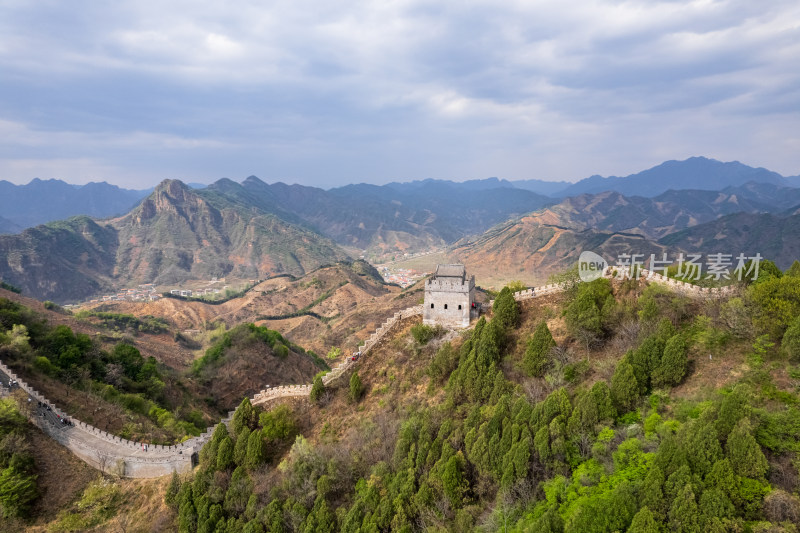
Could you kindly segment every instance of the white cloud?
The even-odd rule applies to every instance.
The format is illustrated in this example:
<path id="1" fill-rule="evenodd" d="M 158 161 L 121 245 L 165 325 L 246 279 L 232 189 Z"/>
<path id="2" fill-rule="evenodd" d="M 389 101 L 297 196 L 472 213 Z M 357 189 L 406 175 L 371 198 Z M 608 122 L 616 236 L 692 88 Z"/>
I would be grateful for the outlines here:
<path id="1" fill-rule="evenodd" d="M 211 177 L 265 172 L 305 181 L 364 179 L 377 182 L 406 177 L 504 175 L 511 178 L 577 178 L 596 172 L 621 174 L 684 155 L 730 156 L 789 174 L 800 172 L 797 125 L 800 103 L 800 6 L 796 2 L 588 0 L 566 5 L 557 1 L 467 2 L 391 1 L 338 3 L 283 0 L 269 3 L 241 2 L 235 6 L 190 2 L 46 3 L 3 3 L 0 14 L 0 157 L 13 158 L 20 149 L 24 160 L 63 161 L 66 153 L 149 178 L 171 172 L 205 172 Z"/>

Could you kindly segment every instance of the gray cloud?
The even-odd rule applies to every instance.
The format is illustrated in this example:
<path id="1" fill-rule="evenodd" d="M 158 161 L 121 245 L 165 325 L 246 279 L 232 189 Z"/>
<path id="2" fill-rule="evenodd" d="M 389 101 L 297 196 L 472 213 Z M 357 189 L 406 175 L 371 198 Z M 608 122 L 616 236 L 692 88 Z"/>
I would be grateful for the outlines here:
<path id="1" fill-rule="evenodd" d="M 593 173 L 625 175 L 668 159 L 700 155 L 764 166 L 788 175 L 800 172 L 800 6 L 790 1 L 590 1 L 573 3 L 523 2 L 351 2 L 343 8 L 328 2 L 239 2 L 235 6 L 186 2 L 6 2 L 0 5 L 0 178 L 24 183 L 34 177 L 58 177 L 77 182 L 104 179 L 127 186 L 146 187 L 166 177 L 202 180 L 250 175 L 319 185 L 432 177 L 462 179 L 495 175 L 508 178 L 577 179 Z"/>

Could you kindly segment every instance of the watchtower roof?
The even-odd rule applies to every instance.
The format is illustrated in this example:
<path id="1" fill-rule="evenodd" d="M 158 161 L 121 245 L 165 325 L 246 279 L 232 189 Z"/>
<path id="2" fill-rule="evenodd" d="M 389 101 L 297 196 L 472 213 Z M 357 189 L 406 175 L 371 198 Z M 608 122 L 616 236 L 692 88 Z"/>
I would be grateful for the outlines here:
<path id="1" fill-rule="evenodd" d="M 434 275 L 434 278 L 459 278 L 463 282 L 466 276 L 465 266 L 461 264 L 439 264 Z"/>

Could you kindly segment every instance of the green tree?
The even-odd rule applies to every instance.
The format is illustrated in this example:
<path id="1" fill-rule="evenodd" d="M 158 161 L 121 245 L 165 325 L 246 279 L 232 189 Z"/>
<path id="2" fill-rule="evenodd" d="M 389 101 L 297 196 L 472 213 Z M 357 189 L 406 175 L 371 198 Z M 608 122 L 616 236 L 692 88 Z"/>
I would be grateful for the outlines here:
<path id="1" fill-rule="evenodd" d="M 788 326 L 794 322 L 800 314 L 800 277 L 770 278 L 766 281 L 753 285 L 748 291 L 748 295 L 753 304 L 753 322 L 759 332 L 770 334 L 772 340 L 779 340 Z"/>
<path id="2" fill-rule="evenodd" d="M 446 342 L 438 349 L 436 354 L 429 365 L 428 370 L 429 376 L 435 381 L 440 382 L 447 378 L 457 368 L 459 359 L 459 354 L 452 346 L 450 342 Z"/>
<path id="3" fill-rule="evenodd" d="M 227 490 L 225 495 L 224 508 L 230 513 L 238 515 L 245 511 L 249 498 L 253 490 L 253 483 L 243 466 L 239 466 L 234 470 Z"/>
<path id="4" fill-rule="evenodd" d="M 792 361 L 796 361 L 800 360 L 800 317 L 797 317 L 787 329 L 784 334 L 781 344 L 782 349 Z"/>
<path id="5" fill-rule="evenodd" d="M 318 404 L 322 399 L 325 392 L 325 387 L 322 380 L 322 377 L 319 373 L 313 380 L 312 388 L 310 393 L 310 397 L 311 401 Z"/>
<path id="6" fill-rule="evenodd" d="M 688 346 L 683 336 L 679 334 L 671 337 L 666 343 L 660 363 L 655 369 L 652 375 L 652 383 L 654 387 L 674 386 L 678 384 L 683 378 L 686 372 L 688 361 Z"/>
<path id="7" fill-rule="evenodd" d="M 442 485 L 445 493 L 453 509 L 459 509 L 463 505 L 466 492 L 468 488 L 468 484 L 465 478 L 464 472 L 466 463 L 460 450 L 449 458 L 442 473 Z"/>
<path id="8" fill-rule="evenodd" d="M 679 494 L 685 485 L 692 482 L 692 475 L 691 470 L 688 464 L 683 464 L 676 470 L 672 474 L 668 476 L 664 484 L 664 493 L 667 501 L 672 502 Z"/>
<path id="9" fill-rule="evenodd" d="M 178 529 L 179 533 L 191 533 L 197 531 L 197 514 L 194 506 L 191 500 L 188 500 L 182 504 L 179 510 L 179 525 Z"/>
<path id="10" fill-rule="evenodd" d="M 665 480 L 663 472 L 657 465 L 653 465 L 649 470 L 639 490 L 639 501 L 640 507 L 647 508 L 654 517 L 659 521 L 663 521 L 666 517 L 667 508 L 663 488 Z"/>
<path id="11" fill-rule="evenodd" d="M 519 312 L 518 305 L 510 290 L 506 285 L 500 292 L 494 302 L 493 307 L 493 321 L 498 320 L 500 325 L 505 329 L 516 327 L 519 319 Z"/>
<path id="12" fill-rule="evenodd" d="M 680 491 L 670 507 L 669 516 L 669 522 L 671 531 L 678 533 L 700 533 L 700 516 L 694 493 L 691 484 L 687 483 Z"/>
<path id="13" fill-rule="evenodd" d="M 608 327 L 608 321 L 615 306 L 615 302 L 612 294 L 610 280 L 601 278 L 591 282 L 579 284 L 576 296 L 568 305 L 564 313 L 568 328 L 574 335 L 578 335 L 582 332 L 587 332 L 600 336 L 604 336 Z"/>
<path id="14" fill-rule="evenodd" d="M 795 260 L 790 267 L 785 273 L 784 275 L 788 277 L 800 277 L 800 261 Z"/>
<path id="15" fill-rule="evenodd" d="M 364 392 L 364 387 L 359 376 L 357 372 L 354 372 L 351 376 L 349 383 L 349 395 L 350 399 L 353 403 L 357 403 L 361 398 Z"/>
<path id="16" fill-rule="evenodd" d="M 28 328 L 23 324 L 14 324 L 11 329 L 8 335 L 8 344 L 22 353 L 27 353 L 30 349 L 30 338 Z"/>
<path id="17" fill-rule="evenodd" d="M 620 413 L 625 413 L 633 409 L 639 396 L 639 390 L 636 378 L 632 366 L 623 360 L 617 366 L 617 368 L 612 378 L 611 391 L 611 397 L 614 403 L 616 410 Z"/>
<path id="18" fill-rule="evenodd" d="M 757 479 L 763 478 L 767 471 L 768 467 L 768 463 L 761 449 L 752 434 L 750 422 L 746 419 L 742 419 L 736 425 L 728 438 L 726 445 L 727 456 L 735 473 L 741 476 Z"/>
<path id="19" fill-rule="evenodd" d="M 690 433 L 687 440 L 687 457 L 693 472 L 704 476 L 709 473 L 715 462 L 722 458 L 723 455 L 721 446 L 717 437 L 717 432 L 713 425 L 712 425 L 699 420 L 687 428 Z"/>
<path id="20" fill-rule="evenodd" d="M 710 488 L 715 488 L 721 490 L 724 494 L 730 498 L 735 495 L 738 489 L 737 481 L 729 459 L 725 458 L 718 461 L 714 464 L 710 473 L 706 476 L 705 485 Z"/>
<path id="21" fill-rule="evenodd" d="M 546 321 L 542 321 L 538 325 L 533 335 L 528 341 L 523 360 L 523 367 L 528 375 L 533 376 L 540 377 L 544 375 L 552 349 L 557 346 L 548 327 Z"/>
<path id="22" fill-rule="evenodd" d="M 735 514 L 734 506 L 726 494 L 720 488 L 710 487 L 702 492 L 698 506 L 701 518 L 701 526 L 703 531 L 719 532 L 728 531 L 724 525 L 723 520 L 733 518 Z"/>
<path id="23" fill-rule="evenodd" d="M 232 440 L 228 435 L 219 443 L 216 459 L 216 469 L 221 470 L 225 470 L 234 465 L 234 444 Z"/>
<path id="24" fill-rule="evenodd" d="M 747 392 L 743 385 L 738 385 L 732 389 L 729 393 L 723 395 L 719 403 L 715 425 L 719 439 L 726 440 L 733 429 L 740 420 L 749 416 L 751 411 L 750 402 Z"/>
<path id="25" fill-rule="evenodd" d="M 178 505 L 178 496 L 181 485 L 180 479 L 176 471 L 173 471 L 170 481 L 165 492 L 164 501 L 170 508 L 177 509 Z"/>
<path id="26" fill-rule="evenodd" d="M 259 423 L 262 428 L 262 434 L 264 438 L 270 441 L 280 441 L 292 438 L 297 432 L 297 425 L 293 417 L 291 409 L 287 405 L 283 404 L 268 411 L 261 414 L 259 419 Z"/>
<path id="27" fill-rule="evenodd" d="M 232 420 L 232 428 L 235 435 L 239 435 L 243 428 L 247 428 L 251 431 L 256 428 L 258 420 L 258 414 L 257 412 L 250 402 L 249 398 L 244 398 L 236 410 Z"/>
<path id="28" fill-rule="evenodd" d="M 660 533 L 660 529 L 656 520 L 653 514 L 648 507 L 642 507 L 634 516 L 630 526 L 627 531 L 627 533 Z"/>
<path id="29" fill-rule="evenodd" d="M 412 326 L 411 331 L 412 336 L 419 345 L 424 345 L 428 343 L 435 335 L 435 331 L 434 327 L 425 324 L 419 323 Z"/>
<path id="30" fill-rule="evenodd" d="M 16 467 L 12 460 L 12 464 L 0 472 L 0 509 L 5 518 L 25 516 L 36 498 L 38 497 L 38 489 L 35 476 Z"/>
<path id="31" fill-rule="evenodd" d="M 527 290 L 528 287 L 520 280 L 516 280 L 509 282 L 506 286 L 512 294 L 522 291 Z"/>
<path id="32" fill-rule="evenodd" d="M 237 437 L 235 442 L 234 451 L 234 461 L 236 465 L 241 466 L 245 464 L 246 459 L 248 442 L 251 432 L 249 428 L 245 426 Z"/>
<path id="33" fill-rule="evenodd" d="M 248 469 L 252 470 L 263 464 L 266 460 L 266 446 L 260 431 L 254 431 L 250 433 L 247 442 L 247 448 L 245 465 Z"/>
<path id="34" fill-rule="evenodd" d="M 284 344 L 280 342 L 276 342 L 273 348 L 273 354 L 277 356 L 282 359 L 286 359 L 289 354 L 289 348 Z"/>

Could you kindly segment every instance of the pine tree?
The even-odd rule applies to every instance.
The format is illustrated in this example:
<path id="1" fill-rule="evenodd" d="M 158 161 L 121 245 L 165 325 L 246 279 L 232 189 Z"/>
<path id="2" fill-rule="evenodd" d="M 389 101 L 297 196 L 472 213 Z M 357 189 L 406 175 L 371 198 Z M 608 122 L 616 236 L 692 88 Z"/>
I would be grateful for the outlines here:
<path id="1" fill-rule="evenodd" d="M 247 446 L 251 431 L 246 426 L 237 437 L 234 448 L 234 461 L 237 466 L 241 466 L 245 464 L 247 452 Z"/>
<path id="2" fill-rule="evenodd" d="M 679 494 L 684 487 L 692 481 L 691 471 L 688 465 L 684 464 L 667 478 L 664 485 L 664 492 L 667 502 L 672 502 Z"/>
<path id="3" fill-rule="evenodd" d="M 616 410 L 620 413 L 626 413 L 633 409 L 638 398 L 639 394 L 638 384 L 631 365 L 623 361 L 619 363 L 612 379 L 611 390 L 611 396 Z"/>
<path id="4" fill-rule="evenodd" d="M 757 479 L 763 478 L 767 471 L 768 467 L 768 463 L 760 447 L 751 433 L 751 427 L 748 419 L 742 419 L 737 424 L 729 436 L 726 446 L 727 457 L 729 458 L 733 470 L 737 475 Z"/>
<path id="5" fill-rule="evenodd" d="M 178 495 L 180 490 L 181 482 L 177 472 L 173 470 L 171 478 L 166 490 L 164 498 L 165 504 L 171 508 L 176 509 L 178 506 Z"/>
<path id="6" fill-rule="evenodd" d="M 702 531 L 700 525 L 700 517 L 696 501 L 694 492 L 691 485 L 687 483 L 681 490 L 673 502 L 669 512 L 669 522 L 671 530 L 676 533 L 699 533 Z"/>
<path id="7" fill-rule="evenodd" d="M 663 491 L 663 486 L 665 481 L 663 472 L 657 465 L 653 465 L 648 472 L 639 490 L 639 503 L 641 507 L 646 507 L 659 522 L 665 520 L 667 508 Z"/>
<path id="8" fill-rule="evenodd" d="M 459 509 L 463 504 L 468 485 L 464 476 L 465 462 L 460 451 L 449 458 L 442 473 L 442 485 L 445 493 L 453 509 Z"/>
<path id="9" fill-rule="evenodd" d="M 575 406 L 568 422 L 568 431 L 572 434 L 584 433 L 589 432 L 593 433 L 594 427 L 599 421 L 598 405 L 589 391 L 582 391 L 576 394 L 575 401 Z"/>
<path id="10" fill-rule="evenodd" d="M 266 447 L 260 431 L 254 431 L 250 433 L 247 442 L 247 448 L 245 464 L 248 469 L 252 470 L 263 464 L 266 460 Z"/>
<path id="11" fill-rule="evenodd" d="M 19 455 L 13 454 L 9 466 L 0 471 L 0 509 L 4 518 L 15 517 L 25 517 L 28 513 L 29 508 L 37 497 L 39 493 L 34 476 L 17 466 L 15 459 L 19 459 Z"/>
<path id="12" fill-rule="evenodd" d="M 243 513 L 253 489 L 253 483 L 243 466 L 239 466 L 234 470 L 225 496 L 224 507 L 228 512 L 237 515 Z"/>
<path id="13" fill-rule="evenodd" d="M 735 387 L 728 393 L 724 395 L 720 401 L 715 424 L 718 436 L 722 440 L 726 440 L 733 429 L 740 420 L 749 416 L 751 411 L 750 402 L 745 389 L 741 385 Z"/>
<path id="14" fill-rule="evenodd" d="M 787 270 L 784 275 L 790 277 L 800 277 L 800 261 L 795 260 L 792 264 Z"/>
<path id="15" fill-rule="evenodd" d="M 666 343 L 660 364 L 656 367 L 652 375 L 653 387 L 673 386 L 679 384 L 685 375 L 688 363 L 688 347 L 686 342 L 682 335 L 673 335 Z"/>
<path id="16" fill-rule="evenodd" d="M 725 458 L 716 462 L 709 473 L 704 480 L 707 487 L 721 490 L 730 499 L 737 491 L 737 481 L 733 470 L 730 463 L 729 459 Z"/>
<path id="17" fill-rule="evenodd" d="M 660 533 L 660 529 L 656 520 L 653 514 L 647 506 L 641 508 L 634 517 L 626 533 Z"/>
<path id="18" fill-rule="evenodd" d="M 631 522 L 637 511 L 636 499 L 633 486 L 629 480 L 622 480 L 614 489 L 607 501 L 606 508 L 602 510 L 608 527 L 607 531 L 623 531 Z"/>
<path id="19" fill-rule="evenodd" d="M 703 531 L 725 531 L 722 520 L 734 517 L 735 511 L 733 504 L 725 493 L 721 489 L 714 487 L 710 487 L 705 489 L 700 498 L 699 507 L 698 507 L 701 519 L 701 524 Z"/>
<path id="20" fill-rule="evenodd" d="M 179 533 L 190 533 L 195 531 L 197 527 L 197 514 L 191 498 L 185 498 L 181 505 L 180 505 L 178 518 L 179 522 Z"/>
<path id="21" fill-rule="evenodd" d="M 349 383 L 349 393 L 350 399 L 353 403 L 357 403 L 360 399 L 364 392 L 364 388 L 360 378 L 357 372 L 354 372 L 351 376 Z"/>
<path id="22" fill-rule="evenodd" d="M 578 335 L 584 332 L 600 336 L 605 335 L 608 319 L 615 305 L 615 301 L 612 294 L 610 280 L 601 278 L 591 282 L 579 284 L 576 296 L 567 307 L 565 314 L 567 326 L 574 335 Z"/>
<path id="23" fill-rule="evenodd" d="M 234 434 L 238 436 L 242 430 L 242 429 L 246 427 L 252 431 L 257 425 L 258 417 L 255 409 L 250 402 L 249 398 L 244 398 L 235 412 L 232 421 L 232 427 Z"/>
<path id="24" fill-rule="evenodd" d="M 529 339 L 523 360 L 523 366 L 526 372 L 530 376 L 540 377 L 544 375 L 549 359 L 550 354 L 556 344 L 548 327 L 546 321 L 541 321 L 537 327 L 532 337 Z"/>
<path id="25" fill-rule="evenodd" d="M 498 320 L 500 325 L 505 329 L 516 327 L 519 317 L 519 312 L 518 305 L 510 289 L 506 285 L 500 292 L 494 302 L 493 307 L 493 321 Z"/>
<path id="26" fill-rule="evenodd" d="M 781 344 L 781 348 L 789 357 L 792 361 L 796 361 L 800 360 L 800 317 L 798 317 L 787 329 L 784 334 Z M 796 260 L 795 263 L 799 263 Z M 800 277 L 799 273 L 797 277 Z"/>
<path id="27" fill-rule="evenodd" d="M 229 436 L 226 436 L 219 445 L 216 458 L 216 470 L 225 470 L 234 465 L 234 444 L 232 440 Z"/>
<path id="28" fill-rule="evenodd" d="M 613 419 L 616 415 L 609 387 L 604 381 L 598 381 L 591 388 L 590 393 L 597 407 L 598 420 L 601 421 Z"/>
<path id="29" fill-rule="evenodd" d="M 325 387 L 323 383 L 321 375 L 316 375 L 313 381 L 312 388 L 310 394 L 310 398 L 312 402 L 316 403 L 320 402 L 325 391 Z"/>
<path id="30" fill-rule="evenodd" d="M 704 476 L 710 471 L 714 463 L 723 457 L 723 453 L 717 435 L 716 429 L 711 425 L 699 420 L 687 428 L 690 432 L 688 436 L 687 449 L 687 457 L 693 472 Z"/>

